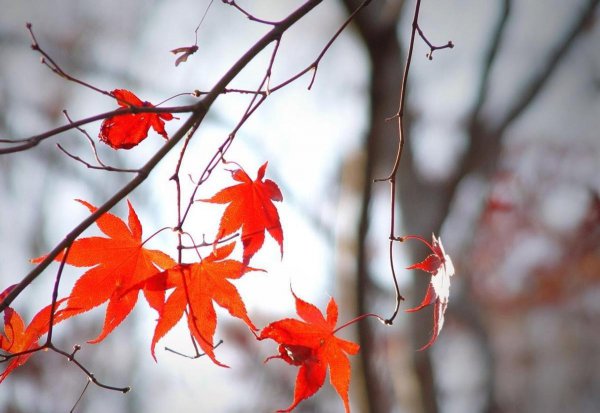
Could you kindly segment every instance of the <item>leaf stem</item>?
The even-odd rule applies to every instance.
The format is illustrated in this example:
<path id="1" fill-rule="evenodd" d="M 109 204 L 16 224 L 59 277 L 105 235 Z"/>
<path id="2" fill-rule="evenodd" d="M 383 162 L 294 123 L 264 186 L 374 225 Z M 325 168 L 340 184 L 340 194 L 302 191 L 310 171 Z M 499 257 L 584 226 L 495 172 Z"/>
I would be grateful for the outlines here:
<path id="1" fill-rule="evenodd" d="M 337 327 L 332 333 L 333 334 L 337 333 L 340 330 L 369 317 L 375 318 L 385 325 L 389 325 L 392 323 L 390 323 L 385 319 L 379 315 L 374 313 L 368 313 L 356 317 L 349 321 Z"/>

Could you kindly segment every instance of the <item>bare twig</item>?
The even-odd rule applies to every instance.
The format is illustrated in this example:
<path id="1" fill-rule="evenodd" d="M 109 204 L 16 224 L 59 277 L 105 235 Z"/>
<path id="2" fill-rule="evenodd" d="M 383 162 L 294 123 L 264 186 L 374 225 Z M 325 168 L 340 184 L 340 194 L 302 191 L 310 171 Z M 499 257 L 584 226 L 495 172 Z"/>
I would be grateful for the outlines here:
<path id="1" fill-rule="evenodd" d="M 105 384 L 97 379 L 94 374 L 89 370 L 80 362 L 74 357 L 75 352 L 69 353 L 57 348 L 52 344 L 47 347 L 57 353 L 61 354 L 74 364 L 87 375 L 88 379 L 97 386 L 105 389 L 110 390 L 116 391 L 124 393 L 128 393 L 131 389 L 129 386 L 123 387 L 114 386 Z"/>
<path id="2" fill-rule="evenodd" d="M 19 152 L 27 150 L 36 146 L 46 139 L 76 128 L 83 125 L 116 116 L 129 114 L 146 113 L 188 113 L 196 111 L 200 105 L 200 102 L 193 105 L 189 105 L 173 107 L 145 107 L 137 106 L 125 107 L 85 118 L 77 121 L 71 121 L 69 124 L 58 127 L 37 135 L 22 139 L 0 139 L 0 144 L 15 145 L 4 148 L 0 148 L 0 155 Z"/>
<path id="3" fill-rule="evenodd" d="M 136 173 L 139 171 L 136 169 L 129 169 L 117 168 L 104 165 L 94 165 L 84 160 L 80 157 L 73 154 L 69 152 L 60 144 L 56 144 L 57 148 L 60 150 L 66 155 L 76 161 L 80 162 L 85 166 L 90 169 L 102 170 L 112 172 L 123 172 Z"/>
<path id="4" fill-rule="evenodd" d="M 70 75 L 66 72 L 40 47 L 38 42 L 33 32 L 32 25 L 31 23 L 26 23 L 26 27 L 29 32 L 32 41 L 31 45 L 31 49 L 38 52 L 42 55 L 41 63 L 45 65 L 53 72 L 59 76 L 65 79 L 81 85 L 85 87 L 93 90 L 97 92 L 109 96 L 113 97 L 108 91 L 98 88 L 88 83 L 74 77 Z"/>
<path id="5" fill-rule="evenodd" d="M 399 311 L 400 304 L 404 299 L 400 292 L 394 264 L 393 247 L 395 236 L 396 195 L 396 178 L 400 163 L 405 140 L 404 135 L 404 111 L 407 85 L 409 72 L 411 64 L 416 32 L 418 26 L 418 22 L 421 0 L 417 0 L 413 17 L 412 28 L 408 51 L 402 81 L 399 102 L 399 107 L 396 115 L 398 120 L 398 145 L 396 157 L 391 173 L 386 179 L 390 184 L 390 195 L 391 199 L 390 206 L 390 223 L 389 246 L 389 260 L 396 296 L 396 302 L 394 310 L 390 318 L 386 320 L 386 324 L 392 324 Z"/>
<path id="6" fill-rule="evenodd" d="M 55 313 L 57 308 L 58 296 L 58 292 L 62 275 L 63 270 L 69 254 L 71 248 L 70 244 L 66 249 L 62 259 L 56 276 L 52 294 L 51 303 L 50 316 L 47 335 L 46 341 L 46 345 L 52 345 L 52 339 L 53 329 L 55 321 Z"/>
<path id="7" fill-rule="evenodd" d="M 195 350 L 195 354 L 191 356 L 167 347 L 164 348 L 165 350 L 185 358 L 192 359 L 196 359 L 206 355 L 206 353 L 200 353 L 194 340 L 192 336 L 192 342 L 194 346 Z M 219 340 L 213 347 L 213 349 L 215 349 L 223 343 L 223 340 Z"/>
<path id="8" fill-rule="evenodd" d="M 5 362 L 11 359 L 46 350 L 50 350 L 63 356 L 68 360 L 76 365 L 87 376 L 89 380 L 99 387 L 119 392 L 126 393 L 132 389 L 129 386 L 125 387 L 121 387 L 109 385 L 102 382 L 97 379 L 94 374 L 75 358 L 76 352 L 80 350 L 80 346 L 76 345 L 71 353 L 69 353 L 57 347 L 51 342 L 46 342 L 45 344 L 40 346 L 19 352 L 10 354 L 0 354 L 0 363 Z"/>
<path id="9" fill-rule="evenodd" d="M 230 94 L 234 93 L 241 94 L 255 94 L 266 95 L 266 92 L 264 91 L 249 90 L 243 89 L 229 88 L 225 88 L 222 93 L 223 94 Z M 196 97 L 200 97 L 204 95 L 206 95 L 211 92 L 206 91 L 194 90 L 195 91 L 191 94 Z"/>
<path id="10" fill-rule="evenodd" d="M 270 89 L 271 93 L 280 89 L 295 81 L 309 72 L 313 70 L 313 74 L 308 86 L 309 91 L 313 86 L 320 61 L 322 60 L 326 53 L 346 27 L 355 19 L 356 15 L 368 5 L 372 0 L 364 0 L 349 16 L 325 45 L 315 60 L 305 68 L 285 81 Z"/>
<path id="11" fill-rule="evenodd" d="M 429 60 L 432 60 L 434 51 L 442 49 L 451 48 L 455 47 L 452 41 L 448 41 L 446 45 L 437 46 L 433 45 L 428 39 L 418 24 L 416 26 L 417 31 L 419 35 L 422 39 L 430 48 L 430 52 L 427 53 L 426 56 Z"/>
<path id="12" fill-rule="evenodd" d="M 81 158 L 70 153 L 59 144 L 56 145 L 60 150 L 68 156 L 77 161 L 80 162 L 86 166 L 91 169 L 96 169 L 109 171 L 114 172 L 130 172 L 135 173 L 139 171 L 136 169 L 126 169 L 113 167 L 105 164 L 99 157 L 96 146 L 94 141 L 91 137 L 86 130 L 80 127 L 75 128 L 82 133 L 86 138 L 90 144 L 93 153 L 95 158 L 98 165 L 93 165 L 85 161 Z M 71 119 L 66 110 L 63 110 L 63 113 L 69 122 L 73 123 L 72 119 Z"/>
<path id="13" fill-rule="evenodd" d="M 594 18 L 594 12 L 600 0 L 588 0 L 587 4 L 566 34 L 562 40 L 541 67 L 540 71 L 522 92 L 507 112 L 506 116 L 499 122 L 494 132 L 496 134 L 501 135 L 504 131 L 516 118 L 520 116 L 529 105 L 538 95 L 548 80 L 555 71 L 564 57 L 580 34 L 588 27 L 588 23 Z"/>
<path id="14" fill-rule="evenodd" d="M 390 222 L 389 245 L 389 261 L 396 294 L 396 302 L 394 310 L 391 317 L 385 321 L 388 324 L 392 324 L 399 311 L 400 304 L 404 299 L 400 292 L 394 264 L 393 245 L 399 238 L 395 235 L 396 193 L 397 176 L 405 141 L 405 134 L 404 115 L 408 80 L 412 59 L 416 34 L 418 33 L 431 49 L 428 57 L 431 59 L 432 54 L 435 50 L 449 48 L 454 46 L 452 42 L 448 42 L 448 44 L 443 46 L 435 46 L 431 44 L 422 31 L 418 22 L 421 4 L 421 0 L 416 0 L 408 51 L 401 86 L 398 111 L 395 116 L 389 119 L 397 118 L 398 122 L 398 144 L 396 156 L 391 172 L 385 179 L 380 179 L 376 181 L 387 181 L 390 185 Z"/>
<path id="15" fill-rule="evenodd" d="M 85 385 L 80 395 L 74 404 L 70 411 L 70 413 L 73 413 L 75 410 L 77 406 L 82 399 L 85 393 L 88 388 L 91 381 L 89 380 L 87 380 Z"/>
<path id="16" fill-rule="evenodd" d="M 240 12 L 250 20 L 255 22 L 262 23 L 262 24 L 275 26 L 279 24 L 279 22 L 270 21 L 258 18 L 248 12 L 240 6 L 239 6 L 235 0 L 222 0 L 223 3 L 231 6 L 238 10 Z"/>
<path id="17" fill-rule="evenodd" d="M 234 233 L 232 235 L 212 241 L 206 241 L 205 237 L 203 236 L 202 242 L 198 243 L 194 243 L 194 245 L 184 245 L 179 248 L 183 249 L 197 249 L 205 247 L 212 247 L 219 244 L 223 244 L 233 240 L 238 237 L 239 237 L 239 233 Z"/>
<path id="18" fill-rule="evenodd" d="M 489 84 L 491 71 L 495 64 L 504 37 L 512 6 L 512 0 L 503 0 L 501 13 L 491 38 L 491 42 L 484 59 L 484 65 L 479 82 L 477 97 L 474 102 L 470 121 L 471 125 L 478 121 L 479 115 L 490 90 Z"/>

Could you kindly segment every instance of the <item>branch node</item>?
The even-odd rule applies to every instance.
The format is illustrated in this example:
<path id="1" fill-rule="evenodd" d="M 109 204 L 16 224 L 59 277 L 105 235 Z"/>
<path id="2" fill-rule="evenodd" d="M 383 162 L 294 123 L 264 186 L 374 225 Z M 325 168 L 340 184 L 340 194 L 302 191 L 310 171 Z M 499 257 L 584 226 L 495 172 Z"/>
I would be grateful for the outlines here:
<path id="1" fill-rule="evenodd" d="M 75 357 L 75 355 L 81 348 L 82 347 L 78 344 L 77 344 L 73 346 L 73 350 L 71 354 L 69 355 L 68 359 L 69 361 L 73 361 Z"/>

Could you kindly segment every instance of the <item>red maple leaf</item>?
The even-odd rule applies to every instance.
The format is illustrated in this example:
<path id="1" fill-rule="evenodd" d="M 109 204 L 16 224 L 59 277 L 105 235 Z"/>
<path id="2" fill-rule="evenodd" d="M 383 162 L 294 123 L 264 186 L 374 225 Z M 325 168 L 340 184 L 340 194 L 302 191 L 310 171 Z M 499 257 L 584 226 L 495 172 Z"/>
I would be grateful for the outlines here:
<path id="1" fill-rule="evenodd" d="M 175 288 L 167 299 L 164 305 L 159 311 L 159 317 L 152 341 L 151 352 L 156 361 L 155 346 L 164 335 L 173 328 L 186 312 L 189 330 L 198 344 L 213 362 L 221 366 L 228 367 L 217 360 L 214 351 L 213 339 L 217 324 L 217 319 L 213 301 L 223 308 L 227 309 L 231 315 L 244 321 L 253 330 L 257 330 L 248 316 L 244 303 L 235 286 L 227 280 L 232 279 L 238 279 L 248 272 L 257 270 L 238 261 L 227 259 L 236 245 L 232 243 L 216 249 L 208 256 L 197 263 L 181 264 L 155 276 L 151 281 L 156 288 Z"/>
<path id="2" fill-rule="evenodd" d="M 444 323 L 444 318 L 449 299 L 450 277 L 454 276 L 455 270 L 451 259 L 445 252 L 441 240 L 432 235 L 432 242 L 431 244 L 421 237 L 409 235 L 402 238 L 405 239 L 417 239 L 423 243 L 433 252 L 421 262 L 411 265 L 406 269 L 419 269 L 428 272 L 432 274 L 431 280 L 423 300 L 419 305 L 413 308 L 404 310 L 408 312 L 415 312 L 431 304 L 435 304 L 433 332 L 430 341 L 418 350 L 423 350 L 431 346 L 435 342 L 441 331 Z"/>
<path id="3" fill-rule="evenodd" d="M 226 207 L 220 222 L 217 239 L 221 239 L 226 236 L 235 233 L 238 229 L 242 228 L 241 240 L 244 248 L 243 261 L 247 266 L 252 256 L 262 247 L 265 237 L 264 233 L 266 229 L 280 246 L 281 255 L 283 252 L 283 234 L 278 213 L 272 201 L 283 201 L 283 196 L 276 183 L 268 179 L 263 180 L 267 165 L 266 161 L 258 170 L 256 181 L 252 180 L 242 168 L 232 171 L 232 176 L 239 184 L 231 186 L 220 191 L 212 197 L 202 201 L 223 204 L 230 204 Z"/>
<path id="4" fill-rule="evenodd" d="M 345 411 L 349 412 L 348 394 L 351 369 L 349 360 L 346 354 L 356 355 L 360 349 L 358 344 L 338 338 L 334 335 L 337 331 L 335 327 L 338 317 L 338 308 L 335 300 L 331 298 L 327 307 L 325 319 L 316 306 L 302 300 L 294 294 L 297 313 L 302 320 L 288 318 L 273 322 L 262 330 L 259 339 L 271 339 L 279 343 L 279 354 L 268 358 L 266 361 L 275 358 L 279 358 L 292 365 L 300 366 L 296 381 L 294 399 L 289 407 L 278 412 L 288 412 L 294 409 L 301 401 L 310 397 L 323 385 L 328 367 L 330 374 L 330 381 L 344 403 Z"/>
<path id="5" fill-rule="evenodd" d="M 99 138 L 114 149 L 129 149 L 137 145 L 146 138 L 150 127 L 166 139 L 168 139 L 164 126 L 164 120 L 168 121 L 174 118 L 171 113 L 133 113 L 131 114 L 119 115 L 105 119 L 102 123 Z M 115 89 L 111 93 L 117 100 L 120 107 L 155 107 L 147 101 L 142 102 L 135 94 L 125 89 Z"/>
<path id="6" fill-rule="evenodd" d="M 6 354 L 16 354 L 41 347 L 38 342 L 41 337 L 48 332 L 50 323 L 50 313 L 52 309 L 52 305 L 48 305 L 37 313 L 27 327 L 19 314 L 12 307 L 7 307 L 4 311 L 4 332 L 0 334 L 0 349 Z M 9 362 L 7 366 L 0 376 L 0 383 L 16 368 L 26 363 L 34 351 L 10 358 L 0 355 L 0 360 Z M 10 286 L 0 296 L 0 302 L 2 301 L 14 286 Z M 56 309 L 63 301 L 59 300 L 56 305 Z M 60 320 L 55 317 L 54 321 L 55 325 Z"/>
<path id="7" fill-rule="evenodd" d="M 132 206 L 128 201 L 129 210 L 128 225 L 112 213 L 104 213 L 96 222 L 99 228 L 107 237 L 96 237 L 82 238 L 73 242 L 66 260 L 67 264 L 79 267 L 92 267 L 77 280 L 67 300 L 67 307 L 64 311 L 64 319 L 90 310 L 108 301 L 105 320 L 102 333 L 89 343 L 96 343 L 102 340 L 116 328 L 131 312 L 137 301 L 139 290 L 143 288 L 144 295 L 150 306 L 158 310 L 164 304 L 164 291 L 154 288 L 144 287 L 144 281 L 165 269 L 173 267 L 177 264 L 166 254 L 160 251 L 143 248 L 142 235 L 142 226 Z M 94 213 L 98 208 L 82 200 L 77 200 Z M 59 262 L 64 258 L 62 253 L 54 259 Z M 41 261 L 44 257 L 33 259 L 33 263 Z"/>

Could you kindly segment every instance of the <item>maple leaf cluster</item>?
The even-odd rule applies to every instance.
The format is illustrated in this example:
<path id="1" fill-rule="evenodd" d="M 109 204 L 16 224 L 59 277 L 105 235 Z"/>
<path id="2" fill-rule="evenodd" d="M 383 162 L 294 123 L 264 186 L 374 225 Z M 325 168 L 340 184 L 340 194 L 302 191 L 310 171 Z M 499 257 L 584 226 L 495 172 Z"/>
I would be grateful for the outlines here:
<path id="1" fill-rule="evenodd" d="M 281 202 L 284 198 L 276 183 L 265 178 L 267 162 L 258 168 L 256 179 L 252 179 L 241 167 L 229 172 L 236 183 L 199 202 L 225 205 L 211 252 L 194 263 L 177 262 L 163 251 L 146 248 L 141 222 L 129 201 L 127 222 L 110 213 L 104 213 L 95 221 L 103 236 L 78 238 L 66 250 L 54 258 L 63 264 L 88 269 L 77 279 L 69 295 L 40 310 L 27 326 L 19 314 L 9 306 L 4 312 L 4 330 L 0 337 L 0 361 L 9 362 L 0 377 L 0 383 L 16 368 L 24 364 L 33 353 L 41 348 L 40 340 L 58 323 L 106 304 L 104 323 L 101 332 L 88 343 L 97 343 L 103 340 L 128 317 L 136 305 L 141 292 L 149 306 L 157 312 L 158 316 L 150 347 L 151 356 L 156 360 L 155 347 L 184 317 L 194 343 L 217 365 L 228 367 L 216 358 L 214 337 L 217 327 L 216 304 L 244 323 L 259 341 L 269 339 L 278 343 L 278 353 L 264 361 L 278 358 L 298 368 L 293 402 L 281 412 L 291 411 L 302 401 L 313 395 L 323 386 L 328 369 L 331 384 L 341 398 L 346 412 L 350 411 L 348 396 L 351 371 L 348 355 L 358 354 L 359 345 L 336 336 L 338 330 L 365 317 L 361 316 L 337 329 L 338 305 L 331 297 L 324 316 L 317 307 L 293 295 L 299 319 L 287 318 L 272 322 L 260 331 L 249 317 L 242 297 L 233 282 L 250 272 L 263 271 L 248 265 L 263 246 L 266 232 L 276 241 L 283 257 L 283 232 L 275 202 Z M 431 346 L 441 331 L 448 302 L 450 278 L 454 273 L 454 268 L 439 239 L 434 236 L 431 244 L 417 236 L 406 236 L 424 242 L 433 252 L 425 260 L 407 268 L 425 270 L 433 275 L 424 300 L 416 307 L 405 311 L 417 311 L 429 305 L 435 305 L 432 338 L 422 349 Z M 168 140 L 163 122 L 173 119 L 172 113 L 142 113 L 119 114 L 102 122 L 99 138 L 114 149 L 130 149 L 146 138 L 150 128 Z M 127 90 L 117 89 L 111 92 L 121 107 L 155 107 Z M 233 236 L 240 233 L 242 255 L 241 262 L 233 257 L 236 245 Z M 96 207 L 84 200 L 76 200 L 94 214 Z M 0 296 L 1 302 L 13 287 L 8 287 Z M 38 257 L 32 263 L 40 263 L 46 257 Z"/>

